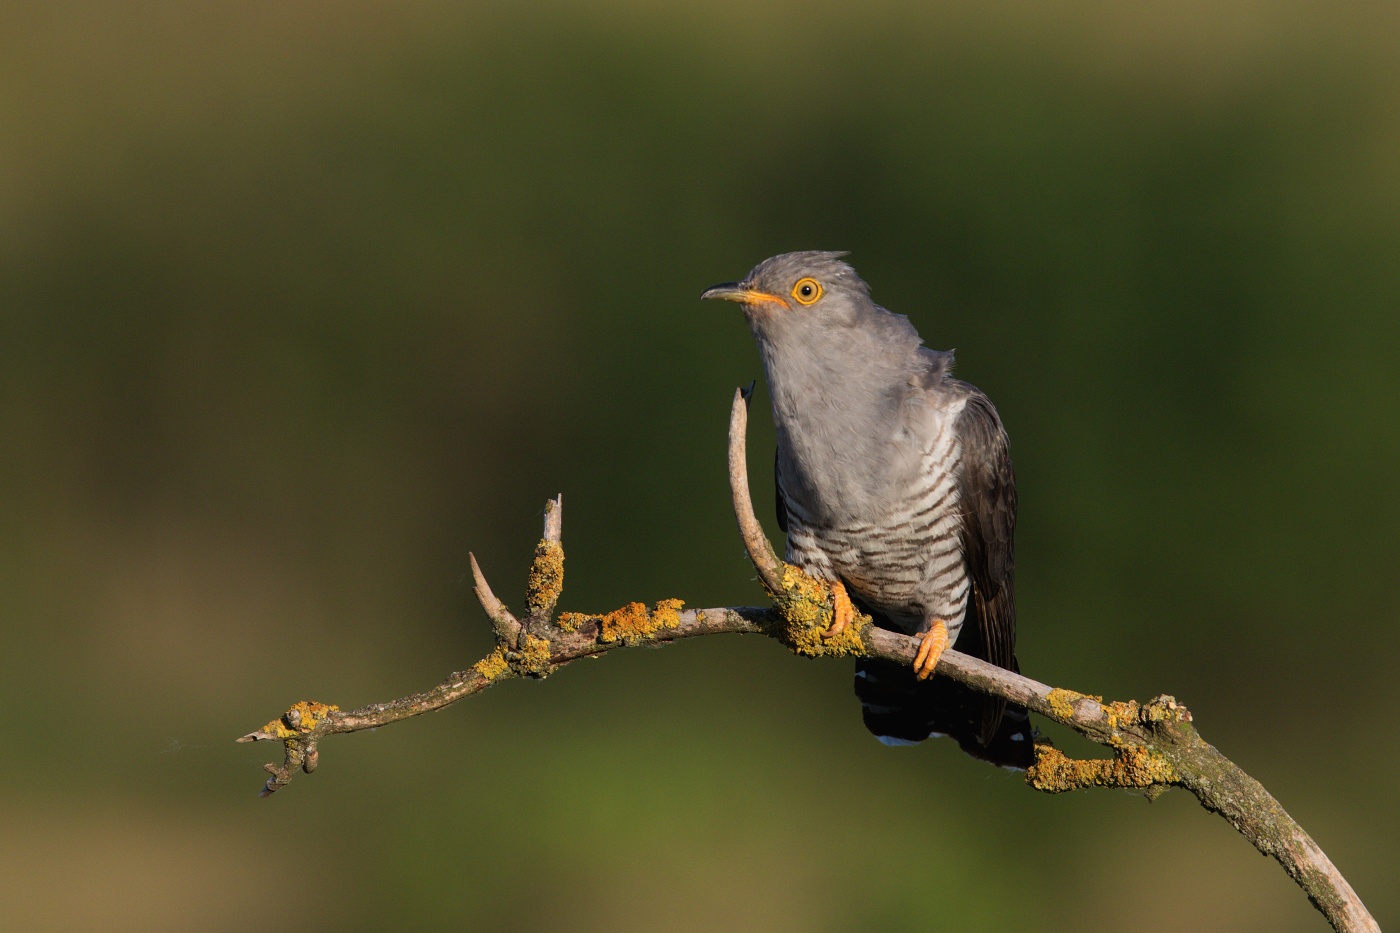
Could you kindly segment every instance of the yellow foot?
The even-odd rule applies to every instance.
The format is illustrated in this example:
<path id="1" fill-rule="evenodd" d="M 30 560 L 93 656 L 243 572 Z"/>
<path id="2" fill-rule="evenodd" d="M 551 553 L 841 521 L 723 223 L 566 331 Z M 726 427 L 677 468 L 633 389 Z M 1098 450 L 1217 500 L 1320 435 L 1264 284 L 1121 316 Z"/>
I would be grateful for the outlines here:
<path id="1" fill-rule="evenodd" d="M 945 621 L 936 619 L 931 629 L 923 635 L 913 666 L 919 680 L 925 680 L 933 674 L 937 664 L 948 644 L 948 633 Z"/>
<path id="2" fill-rule="evenodd" d="M 832 625 L 822 633 L 822 638 L 829 639 L 841 633 L 855 620 L 856 613 L 844 586 L 840 581 L 831 583 L 832 596 L 834 607 Z"/>

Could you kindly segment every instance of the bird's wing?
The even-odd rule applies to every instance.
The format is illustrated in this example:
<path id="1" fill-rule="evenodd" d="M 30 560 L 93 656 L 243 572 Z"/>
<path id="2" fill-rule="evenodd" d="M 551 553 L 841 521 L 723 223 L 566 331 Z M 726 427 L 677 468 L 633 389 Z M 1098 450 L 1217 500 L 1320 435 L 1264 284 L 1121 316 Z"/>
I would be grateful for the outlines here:
<path id="1" fill-rule="evenodd" d="M 991 400 L 974 387 L 964 383 L 959 386 L 968 392 L 967 401 L 954 426 L 961 446 L 961 466 L 957 484 L 964 515 L 962 534 L 968 571 L 973 585 L 973 608 L 983 658 L 1000 667 L 1015 671 L 1014 539 L 1017 504 L 1015 481 L 1006 434 Z M 995 733 L 1005 701 L 984 706 L 983 738 L 986 742 Z"/>

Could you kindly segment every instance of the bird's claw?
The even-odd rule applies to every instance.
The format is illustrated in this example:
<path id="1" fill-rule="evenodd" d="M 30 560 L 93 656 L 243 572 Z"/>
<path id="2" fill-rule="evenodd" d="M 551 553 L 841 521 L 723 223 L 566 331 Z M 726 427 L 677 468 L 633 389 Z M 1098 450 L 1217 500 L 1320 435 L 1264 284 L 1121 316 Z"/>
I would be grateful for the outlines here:
<path id="1" fill-rule="evenodd" d="M 948 645 L 948 634 L 946 623 L 941 619 L 935 621 L 932 627 L 923 634 L 913 665 L 918 680 L 922 681 L 928 679 L 933 673 L 942 654 Z"/>
<path id="2" fill-rule="evenodd" d="M 855 620 L 856 612 L 843 584 L 837 580 L 831 584 L 833 604 L 833 621 L 830 627 L 822 632 L 822 639 L 830 639 L 840 634 Z"/>

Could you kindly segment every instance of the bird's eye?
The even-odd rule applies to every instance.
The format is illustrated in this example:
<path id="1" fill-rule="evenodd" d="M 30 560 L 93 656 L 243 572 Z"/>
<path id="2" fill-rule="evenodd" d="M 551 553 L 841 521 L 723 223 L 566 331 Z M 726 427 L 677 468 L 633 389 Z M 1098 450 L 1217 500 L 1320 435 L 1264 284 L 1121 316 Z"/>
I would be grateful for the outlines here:
<path id="1" fill-rule="evenodd" d="M 801 279 L 795 284 L 791 293 L 793 298 L 803 305 L 810 305 L 817 301 L 823 294 L 823 289 L 821 284 L 813 278 L 807 277 Z"/>

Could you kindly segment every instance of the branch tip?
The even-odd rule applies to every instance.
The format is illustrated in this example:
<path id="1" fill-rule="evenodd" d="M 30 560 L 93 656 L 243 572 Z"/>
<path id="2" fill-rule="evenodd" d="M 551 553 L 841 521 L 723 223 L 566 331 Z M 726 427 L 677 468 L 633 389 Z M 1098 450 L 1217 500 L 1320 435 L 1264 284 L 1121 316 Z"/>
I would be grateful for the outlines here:
<path id="1" fill-rule="evenodd" d="M 543 536 L 544 540 L 556 543 L 560 542 L 562 537 L 562 493 L 547 501 L 544 508 L 544 525 Z"/>

